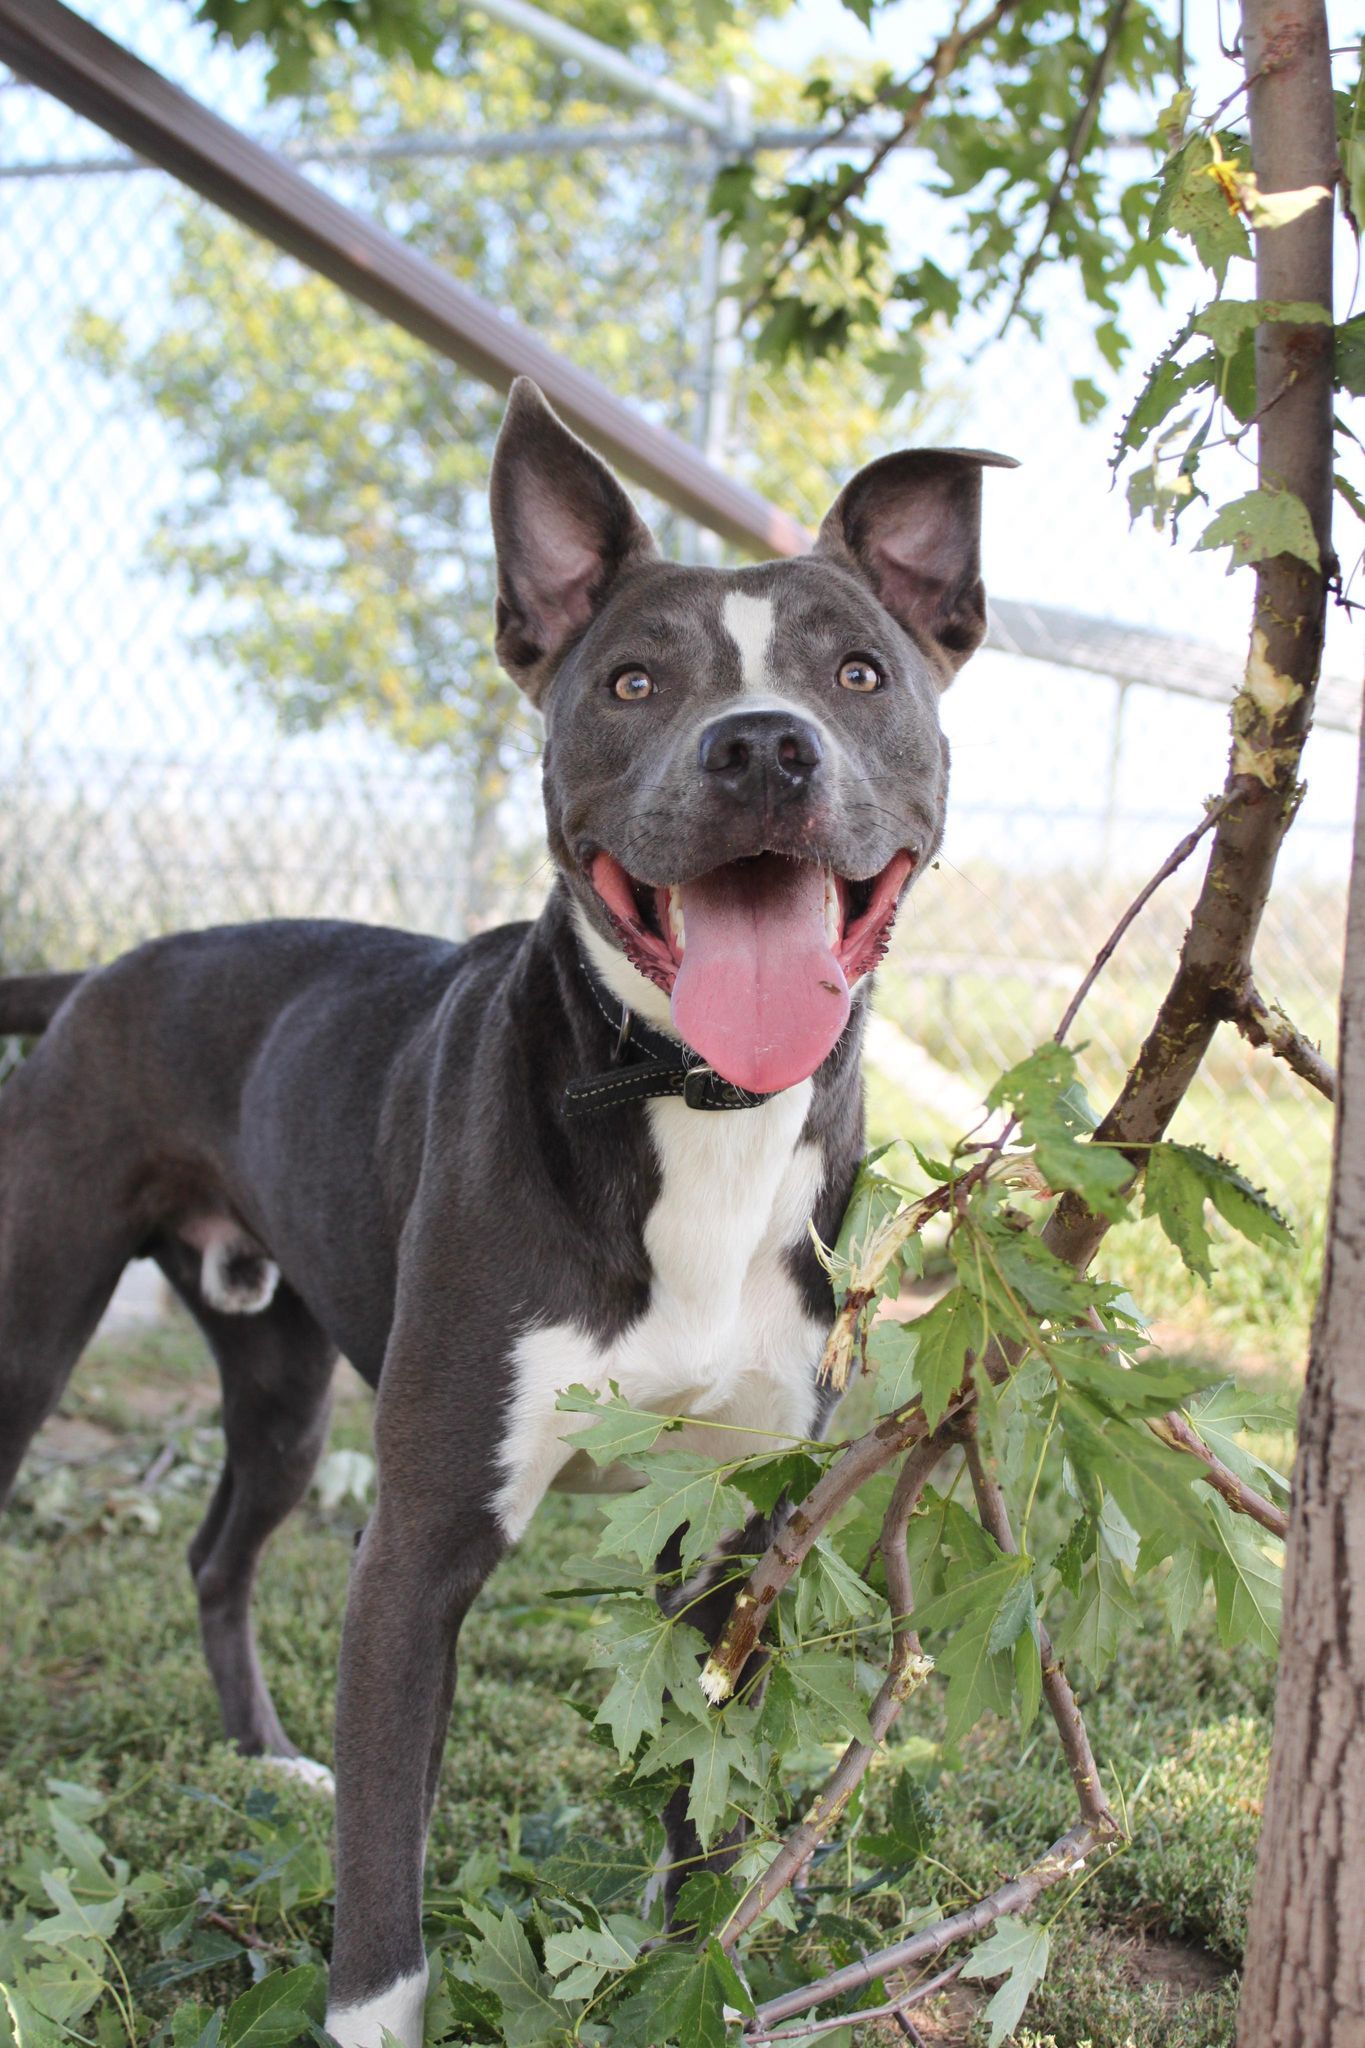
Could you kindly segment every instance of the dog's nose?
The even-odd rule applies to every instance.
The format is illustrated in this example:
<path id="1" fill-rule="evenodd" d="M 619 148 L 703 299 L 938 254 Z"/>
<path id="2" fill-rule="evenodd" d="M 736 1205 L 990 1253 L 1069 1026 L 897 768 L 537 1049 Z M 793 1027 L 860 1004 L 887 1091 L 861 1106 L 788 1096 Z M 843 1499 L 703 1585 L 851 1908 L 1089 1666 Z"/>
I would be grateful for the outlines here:
<path id="1" fill-rule="evenodd" d="M 813 724 L 790 711 L 773 709 L 728 712 L 705 727 L 699 741 L 699 767 L 732 796 L 745 802 L 766 795 L 775 802 L 803 795 L 818 775 L 824 759 L 820 734 Z"/>

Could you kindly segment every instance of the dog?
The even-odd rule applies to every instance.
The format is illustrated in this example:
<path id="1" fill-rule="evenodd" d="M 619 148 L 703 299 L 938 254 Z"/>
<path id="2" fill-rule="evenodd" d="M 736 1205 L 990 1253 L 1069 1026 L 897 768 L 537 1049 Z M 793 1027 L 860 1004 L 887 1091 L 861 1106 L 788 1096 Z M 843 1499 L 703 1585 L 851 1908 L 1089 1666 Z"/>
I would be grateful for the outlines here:
<path id="1" fill-rule="evenodd" d="M 421 1938 L 422 1869 L 466 1610 L 551 1485 L 583 1480 L 556 1397 L 575 1382 L 706 1423 L 696 1446 L 723 1458 L 822 1427 L 826 1403 L 816 1379 L 833 1298 L 810 1234 L 835 1239 L 864 1145 L 859 1045 L 871 981 L 904 894 L 940 847 L 949 773 L 937 699 L 985 631 L 979 536 L 983 468 L 1009 459 L 969 449 L 902 451 L 865 466 L 834 501 L 808 557 L 732 570 L 669 564 L 614 476 L 522 379 L 513 387 L 491 470 L 498 658 L 544 716 L 543 801 L 556 878 L 541 916 L 456 944 L 343 922 L 283 921 L 160 938 L 89 974 L 17 977 L 0 984 L 0 1032 L 43 1035 L 0 1095 L 0 1500 L 132 1258 L 154 1258 L 201 1327 L 220 1372 L 227 1461 L 189 1555 L 206 1655 L 230 1740 L 315 1777 L 283 1731 L 257 1659 L 250 1617 L 252 1585 L 267 1538 L 304 1494 L 326 1435 L 333 1364 L 343 1352 L 375 1389 L 376 1505 L 354 1555 L 341 1652 L 335 1738 L 337 1897 L 327 2028 L 345 2048 L 420 2044 L 428 1971 Z M 671 1861 L 697 1854 L 678 1799 L 668 1813 Z"/>

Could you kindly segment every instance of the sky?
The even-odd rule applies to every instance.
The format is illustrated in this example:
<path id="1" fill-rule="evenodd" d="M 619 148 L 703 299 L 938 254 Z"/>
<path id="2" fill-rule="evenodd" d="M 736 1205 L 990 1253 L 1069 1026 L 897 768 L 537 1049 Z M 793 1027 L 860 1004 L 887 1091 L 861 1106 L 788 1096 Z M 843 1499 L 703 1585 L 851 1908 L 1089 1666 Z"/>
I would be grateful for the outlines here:
<path id="1" fill-rule="evenodd" d="M 203 750 L 255 759 L 279 745 L 265 718 L 243 707 L 217 669 L 185 646 L 196 610 L 146 569 L 146 544 L 156 506 L 184 488 L 176 457 L 157 421 L 119 409 L 91 372 L 72 363 L 66 343 L 77 307 L 108 308 L 151 331 L 162 314 L 171 215 L 164 178 L 142 175 L 115 181 L 0 182 L 6 265 L 0 302 L 0 559 L 11 565 L 8 595 L 0 594 L 0 698 L 50 740 L 55 713 L 64 746 L 122 756 Z M 1083 310 L 1065 282 L 1047 284 L 1048 335 L 1041 345 L 1020 329 L 969 363 L 978 336 L 967 330 L 946 340 L 940 364 L 962 395 L 956 439 L 1013 453 L 1023 467 L 987 477 L 984 554 L 989 588 L 1001 596 L 1065 606 L 1213 641 L 1240 655 L 1245 643 L 1250 577 L 1224 575 L 1221 560 L 1130 526 L 1122 492 L 1112 489 L 1106 462 L 1117 414 L 1082 428 L 1071 400 L 1071 380 L 1096 368 Z M 1117 694 L 1106 681 L 983 653 L 945 700 L 956 765 L 955 832 L 960 850 L 995 843 L 1011 814 L 1037 858 L 1094 842 L 1093 820 L 1109 770 Z M 1173 819 L 1189 818 L 1223 775 L 1226 717 L 1220 708 L 1141 689 L 1127 699 L 1117 790 L 1134 860 L 1165 851 Z M 251 128 L 261 123 L 259 59 L 211 49 L 176 0 L 83 0 L 87 15 L 167 65 L 178 82 Z M 1343 875 L 1354 780 L 1354 746 L 1345 735 L 1321 733 L 1309 745 L 1309 797 L 1294 842 L 1294 859 Z M 864 57 L 869 38 L 838 0 L 804 0 L 763 36 L 770 58 L 796 69 L 830 49 Z M 30 94 L 0 93 L 0 159 L 107 149 L 100 136 Z M 906 253 L 943 247 L 915 157 L 905 153 L 880 188 L 880 202 Z M 1165 309 L 1135 291 L 1123 311 L 1136 345 L 1121 388 L 1156 354 L 1187 303 L 1179 285 Z M 929 0 L 907 0 L 877 16 L 876 49 L 893 57 L 921 47 L 940 9 Z M 1213 7 L 1189 9 L 1198 34 L 1197 75 L 1222 96 Z M 1329 667 L 1359 672 L 1359 633 L 1334 620 Z M 340 735 L 294 750 L 300 766 L 355 751 L 354 738 Z"/>

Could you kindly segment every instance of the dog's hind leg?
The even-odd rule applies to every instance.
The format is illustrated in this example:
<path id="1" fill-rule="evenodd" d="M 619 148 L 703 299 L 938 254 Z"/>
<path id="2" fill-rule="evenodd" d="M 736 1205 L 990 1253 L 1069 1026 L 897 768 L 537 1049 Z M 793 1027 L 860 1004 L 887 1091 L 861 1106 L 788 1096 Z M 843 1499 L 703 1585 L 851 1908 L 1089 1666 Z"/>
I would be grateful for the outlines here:
<path id="1" fill-rule="evenodd" d="M 225 1733 L 245 1753 L 298 1761 L 299 1775 L 330 1782 L 323 1768 L 301 1757 L 283 1729 L 260 1666 L 251 1619 L 251 1599 L 259 1562 L 269 1537 L 305 1494 L 327 1435 L 336 1350 L 294 1292 L 281 1283 L 265 1311 L 254 1314 L 225 1313 L 209 1307 L 196 1281 L 197 1263 L 177 1245 L 158 1255 L 161 1265 L 191 1309 L 213 1351 L 221 1379 L 226 1462 L 204 1521 L 188 1548 L 206 1658 L 219 1697 Z"/>

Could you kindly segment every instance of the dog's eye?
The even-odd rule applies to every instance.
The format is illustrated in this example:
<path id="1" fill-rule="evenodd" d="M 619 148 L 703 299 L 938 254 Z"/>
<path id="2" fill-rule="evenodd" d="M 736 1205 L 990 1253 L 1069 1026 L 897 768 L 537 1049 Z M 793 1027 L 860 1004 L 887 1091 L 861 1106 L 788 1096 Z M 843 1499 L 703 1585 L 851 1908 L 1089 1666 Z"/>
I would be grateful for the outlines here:
<path id="1" fill-rule="evenodd" d="M 621 700 L 627 702 L 641 701 L 654 693 L 655 686 L 649 675 L 641 669 L 632 667 L 620 672 L 613 684 L 614 694 Z"/>
<path id="2" fill-rule="evenodd" d="M 860 693 L 869 693 L 878 689 L 882 683 L 881 674 L 871 661 L 856 655 L 843 662 L 838 673 L 838 681 L 841 688 Z"/>

